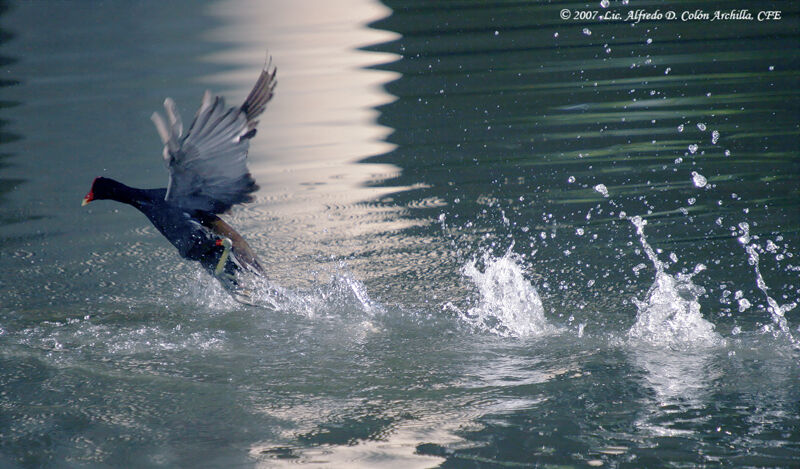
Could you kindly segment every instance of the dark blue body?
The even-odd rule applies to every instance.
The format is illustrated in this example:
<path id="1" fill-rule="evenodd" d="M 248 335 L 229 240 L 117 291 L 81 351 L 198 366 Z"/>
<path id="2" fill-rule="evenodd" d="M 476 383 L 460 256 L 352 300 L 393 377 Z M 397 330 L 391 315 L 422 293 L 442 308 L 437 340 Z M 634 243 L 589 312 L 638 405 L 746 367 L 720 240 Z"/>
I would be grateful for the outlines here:
<path id="1" fill-rule="evenodd" d="M 182 257 L 190 260 L 203 261 L 210 255 L 217 254 L 222 250 L 215 244 L 217 239 L 207 226 L 203 225 L 202 221 L 217 216 L 195 211 L 190 212 L 182 208 L 169 203 L 164 200 L 166 189 L 151 189 L 147 190 L 139 190 L 139 194 L 129 203 L 145 214 L 158 231 L 176 247 Z"/>

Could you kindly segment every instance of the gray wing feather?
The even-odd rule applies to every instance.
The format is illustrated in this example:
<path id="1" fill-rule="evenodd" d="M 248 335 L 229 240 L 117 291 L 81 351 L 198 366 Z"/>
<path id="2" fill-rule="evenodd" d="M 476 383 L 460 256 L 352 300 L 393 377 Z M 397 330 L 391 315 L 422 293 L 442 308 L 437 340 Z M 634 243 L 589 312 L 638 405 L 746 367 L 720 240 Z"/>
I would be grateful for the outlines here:
<path id="1" fill-rule="evenodd" d="M 249 139 L 253 137 L 258 122 L 254 119 L 263 112 L 274 91 L 276 70 L 269 62 L 262 71 L 253 89 L 240 107 L 227 107 L 224 98 L 217 96 L 213 98 L 207 90 L 197 113 L 185 136 L 180 115 L 173 101 L 168 98 L 164 104 L 167 120 L 157 113 L 153 114 L 152 119 L 164 145 L 164 158 L 170 173 L 170 178 L 165 199 L 187 209 L 219 213 L 226 211 L 233 205 L 253 200 L 251 193 L 258 189 L 246 166 Z"/>

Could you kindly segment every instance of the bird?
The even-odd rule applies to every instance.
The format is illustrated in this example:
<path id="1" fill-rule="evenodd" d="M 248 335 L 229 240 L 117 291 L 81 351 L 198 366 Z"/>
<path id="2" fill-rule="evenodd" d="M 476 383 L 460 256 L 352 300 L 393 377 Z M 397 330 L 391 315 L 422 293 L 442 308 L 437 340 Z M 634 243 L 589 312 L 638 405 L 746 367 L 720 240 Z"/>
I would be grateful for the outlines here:
<path id="1" fill-rule="evenodd" d="M 193 121 L 184 134 L 181 117 L 173 100 L 169 97 L 163 102 L 167 120 L 156 111 L 151 117 L 163 144 L 163 159 L 169 173 L 168 187 L 152 189 L 133 188 L 108 177 L 96 177 L 82 202 L 82 207 L 95 200 L 111 200 L 133 206 L 146 216 L 153 225 L 177 250 L 181 257 L 197 262 L 239 302 L 252 304 L 252 291 L 243 284 L 240 274 L 245 271 L 258 277 L 265 277 L 266 273 L 259 259 L 243 237 L 219 216 L 235 205 L 253 201 L 253 194 L 259 188 L 247 167 L 249 142 L 256 134 L 259 117 L 275 93 L 277 69 L 270 59 L 264 66 L 254 86 L 241 106 L 227 107 L 223 97 L 206 91 Z"/>

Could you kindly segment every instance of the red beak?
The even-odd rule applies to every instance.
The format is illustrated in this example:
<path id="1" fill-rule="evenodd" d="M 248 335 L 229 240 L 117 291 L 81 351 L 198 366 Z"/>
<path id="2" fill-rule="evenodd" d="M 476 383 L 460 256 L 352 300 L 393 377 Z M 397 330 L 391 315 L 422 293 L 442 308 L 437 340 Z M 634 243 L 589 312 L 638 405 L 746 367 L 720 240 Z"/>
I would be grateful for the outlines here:
<path id="1" fill-rule="evenodd" d="M 83 200 L 81 205 L 84 206 L 86 205 L 93 200 L 94 200 L 94 196 L 93 192 L 90 191 L 83 199 Z"/>

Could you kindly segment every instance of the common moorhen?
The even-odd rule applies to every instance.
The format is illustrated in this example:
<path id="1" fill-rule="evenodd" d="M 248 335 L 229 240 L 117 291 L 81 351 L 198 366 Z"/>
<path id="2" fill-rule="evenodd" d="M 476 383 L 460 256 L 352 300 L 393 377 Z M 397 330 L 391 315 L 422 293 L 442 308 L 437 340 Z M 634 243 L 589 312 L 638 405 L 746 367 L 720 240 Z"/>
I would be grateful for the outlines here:
<path id="1" fill-rule="evenodd" d="M 156 112 L 151 117 L 164 144 L 163 156 L 169 172 L 169 182 L 166 188 L 152 189 L 140 189 L 127 186 L 113 179 L 102 177 L 95 178 L 90 191 L 83 199 L 83 206 L 94 200 L 109 199 L 131 205 L 146 215 L 153 225 L 175 246 L 182 257 L 199 262 L 213 276 L 240 302 L 250 303 L 251 293 L 242 283 L 239 274 L 244 271 L 264 277 L 264 270 L 254 253 L 243 237 L 217 215 L 226 211 L 234 205 L 254 200 L 252 194 L 258 188 L 246 165 L 249 141 L 256 133 L 257 119 L 272 97 L 276 83 L 276 68 L 269 62 L 263 69 L 254 87 L 240 107 L 226 107 L 225 100 L 206 91 L 199 109 L 188 131 L 184 134 L 181 118 L 172 99 L 167 98 L 164 104 L 168 121 Z"/>

